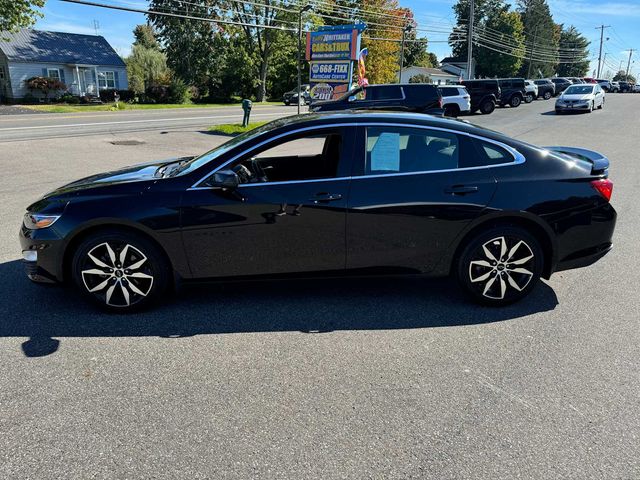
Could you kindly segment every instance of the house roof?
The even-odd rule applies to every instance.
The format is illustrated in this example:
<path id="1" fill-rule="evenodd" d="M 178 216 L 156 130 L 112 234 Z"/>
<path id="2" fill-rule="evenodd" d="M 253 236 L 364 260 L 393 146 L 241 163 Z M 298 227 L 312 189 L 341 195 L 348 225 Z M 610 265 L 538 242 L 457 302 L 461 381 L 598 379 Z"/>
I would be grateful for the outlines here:
<path id="1" fill-rule="evenodd" d="M 466 65 L 467 61 L 467 59 L 466 58 L 458 57 L 447 57 L 442 59 L 440 63 L 443 64 L 462 64 Z"/>
<path id="2" fill-rule="evenodd" d="M 403 72 L 411 69 L 416 70 L 424 74 L 429 75 L 434 75 L 448 77 L 457 78 L 456 76 L 437 68 L 427 67 L 422 67 L 414 66 L 412 67 L 407 67 L 403 68 Z"/>
<path id="3" fill-rule="evenodd" d="M 108 42 L 101 36 L 22 29 L 15 33 L 5 32 L 0 33 L 0 49 L 11 61 L 98 65 L 119 66 L 124 66 L 125 64 Z"/>

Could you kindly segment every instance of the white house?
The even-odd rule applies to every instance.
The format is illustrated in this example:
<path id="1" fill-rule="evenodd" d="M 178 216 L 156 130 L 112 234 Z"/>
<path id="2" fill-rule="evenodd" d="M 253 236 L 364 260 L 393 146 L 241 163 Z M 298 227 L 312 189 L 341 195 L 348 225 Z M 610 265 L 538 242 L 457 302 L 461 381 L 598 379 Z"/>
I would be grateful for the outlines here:
<path id="1" fill-rule="evenodd" d="M 105 39 L 100 36 L 23 29 L 15 33 L 0 32 L 0 98 L 13 102 L 18 101 L 28 93 L 37 94 L 29 91 L 26 82 L 30 77 L 41 76 L 56 78 L 66 85 L 68 91 L 74 95 L 83 96 L 97 96 L 100 89 L 128 89 L 128 83 L 125 63 Z"/>
<path id="2" fill-rule="evenodd" d="M 433 68 L 412 66 L 403 68 L 400 77 L 400 83 L 409 83 L 411 78 L 418 75 L 426 75 L 431 79 L 431 83 L 438 85 L 443 84 L 453 84 L 458 83 L 459 77 L 448 73 L 438 68 Z"/>

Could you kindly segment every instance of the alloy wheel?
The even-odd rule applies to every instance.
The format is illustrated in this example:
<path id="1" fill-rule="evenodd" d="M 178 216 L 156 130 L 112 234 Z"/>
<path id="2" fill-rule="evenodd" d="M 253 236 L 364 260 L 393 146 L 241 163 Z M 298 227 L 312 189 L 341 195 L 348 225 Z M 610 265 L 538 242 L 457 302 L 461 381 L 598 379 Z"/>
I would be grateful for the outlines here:
<path id="1" fill-rule="evenodd" d="M 536 260 L 532 248 L 522 239 L 509 236 L 500 236 L 492 239 L 481 245 L 474 253 L 468 267 L 469 280 L 473 286 L 482 296 L 492 300 L 507 300 L 511 297 L 516 296 L 526 288 L 534 277 L 535 264 Z"/>
<path id="2" fill-rule="evenodd" d="M 141 250 L 128 243 L 103 242 L 90 249 L 82 260 L 80 272 L 83 284 L 89 293 L 108 306 L 113 307 L 130 307 L 143 300 L 151 292 L 154 282 L 153 270 L 147 257 Z"/>

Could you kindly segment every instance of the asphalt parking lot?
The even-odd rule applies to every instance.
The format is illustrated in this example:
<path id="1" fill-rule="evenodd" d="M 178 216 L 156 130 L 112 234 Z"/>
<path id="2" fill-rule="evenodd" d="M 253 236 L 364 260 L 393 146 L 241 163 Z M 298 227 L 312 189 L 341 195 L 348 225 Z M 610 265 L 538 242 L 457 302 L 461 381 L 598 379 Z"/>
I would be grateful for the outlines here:
<path id="1" fill-rule="evenodd" d="M 130 316 L 106 315 L 79 301 L 69 289 L 32 285 L 22 273 L 17 232 L 25 207 L 48 190 L 82 176 L 136 162 L 201 152 L 224 140 L 193 128 L 103 133 L 99 135 L 0 142 L 0 366 L 0 478 L 235 478 L 634 479 L 640 478 L 640 293 L 640 211 L 636 202 L 640 187 L 640 94 L 610 94 L 604 110 L 588 114 L 554 116 L 552 101 L 496 110 L 491 116 L 471 116 L 468 120 L 539 145 L 570 145 L 596 149 L 609 157 L 614 188 L 612 201 L 619 215 L 613 251 L 592 267 L 556 274 L 521 303 L 502 309 L 481 308 L 467 302 L 450 281 L 418 279 L 314 280 L 201 285 L 187 289 L 163 308 Z"/>

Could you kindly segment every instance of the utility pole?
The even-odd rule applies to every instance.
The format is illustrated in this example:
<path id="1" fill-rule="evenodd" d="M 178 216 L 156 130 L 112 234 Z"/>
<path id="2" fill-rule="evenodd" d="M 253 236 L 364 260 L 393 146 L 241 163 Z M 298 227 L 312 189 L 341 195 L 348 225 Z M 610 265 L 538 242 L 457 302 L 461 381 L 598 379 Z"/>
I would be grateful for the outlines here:
<path id="1" fill-rule="evenodd" d="M 401 77 L 404 61 L 404 51 L 405 47 L 406 35 L 413 27 L 412 25 L 407 25 L 403 28 L 402 33 L 402 37 L 400 53 L 399 65 L 400 69 L 399 70 L 398 83 L 401 83 Z"/>
<path id="2" fill-rule="evenodd" d="M 604 30 L 605 28 L 609 28 L 612 26 L 601 25 L 600 27 L 596 27 L 596 29 L 601 29 L 600 44 L 598 60 L 598 67 L 597 71 L 596 78 L 600 78 L 601 66 L 602 53 L 603 43 L 603 36 Z"/>
<path id="3" fill-rule="evenodd" d="M 629 49 L 629 56 L 628 63 L 626 71 L 626 81 L 628 81 L 629 72 L 629 68 L 630 68 L 632 53 L 636 50 L 634 49 Z"/>
<path id="4" fill-rule="evenodd" d="M 298 15 L 298 42 L 297 65 L 297 114 L 300 115 L 300 102 L 304 101 L 301 90 L 301 66 L 302 44 L 302 14 L 306 11 L 311 9 L 312 7 L 309 3 L 299 10 Z"/>
<path id="5" fill-rule="evenodd" d="M 474 0 L 470 0 L 470 9 L 468 25 L 468 36 L 467 69 L 467 79 L 470 80 L 472 79 L 472 69 L 473 57 L 472 53 L 473 47 L 473 40 L 474 18 Z"/>
<path id="6" fill-rule="evenodd" d="M 528 71 L 527 78 L 531 78 L 531 74 L 532 62 L 533 51 L 537 41 L 537 36 L 539 27 L 539 23 L 537 23 L 535 29 L 534 34 L 533 41 L 530 47 L 529 60 Z"/>

